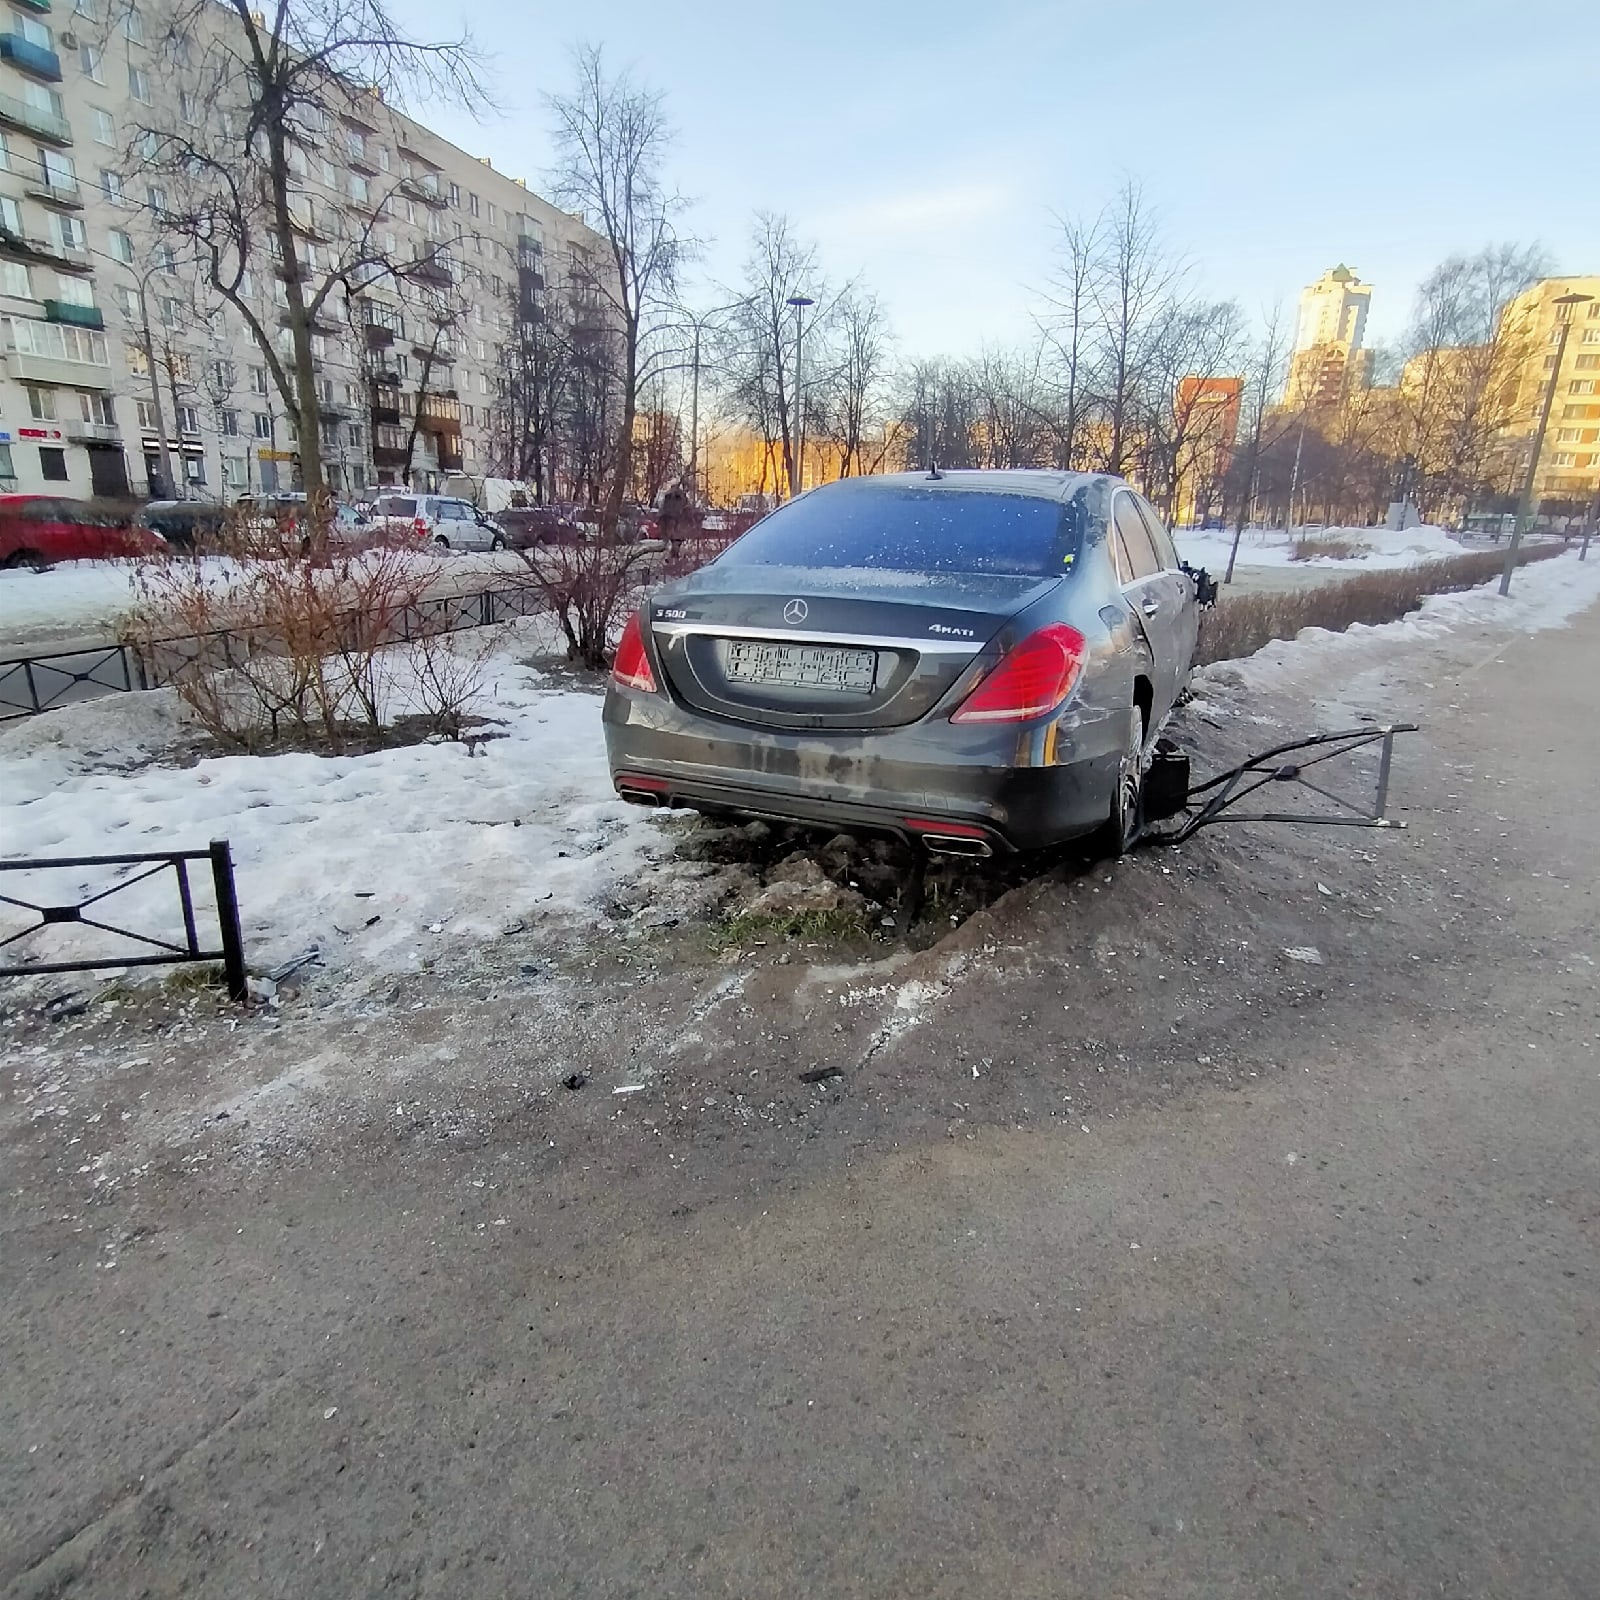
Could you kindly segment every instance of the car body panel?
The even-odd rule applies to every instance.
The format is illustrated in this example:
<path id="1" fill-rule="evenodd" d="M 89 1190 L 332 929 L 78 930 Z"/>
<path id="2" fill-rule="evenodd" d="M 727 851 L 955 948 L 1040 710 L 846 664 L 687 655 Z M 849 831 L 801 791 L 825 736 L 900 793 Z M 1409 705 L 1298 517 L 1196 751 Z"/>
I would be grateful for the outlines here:
<path id="1" fill-rule="evenodd" d="M 1194 586 L 1145 533 L 1156 571 L 1124 573 L 1114 527 L 1115 497 L 1131 493 L 1118 479 L 1058 473 L 947 473 L 935 481 L 954 493 L 1038 495 L 1078 507 L 1079 534 L 1063 570 L 1022 573 L 926 572 L 757 566 L 722 559 L 655 594 L 640 613 L 642 640 L 659 692 L 643 693 L 613 683 L 603 712 L 609 757 L 618 790 L 633 798 L 848 827 L 928 834 L 942 821 L 979 829 L 992 848 L 1035 849 L 1091 831 L 1106 821 L 1136 704 L 1145 708 L 1149 737 L 1169 708 L 1188 670 L 1193 648 Z M 1028 721 L 983 724 L 953 723 L 950 716 L 1017 643 L 1057 622 L 1082 635 L 1086 654 L 1076 684 L 1059 708 Z M 727 677 L 730 644 L 743 638 L 877 653 L 873 688 L 734 684 Z M 927 484 L 920 474 L 857 481 L 867 485 Z M 1124 515 L 1143 515 L 1130 500 Z"/>
<path id="2" fill-rule="evenodd" d="M 153 553 L 165 548 L 165 541 L 157 532 L 134 525 L 131 509 L 49 495 L 24 493 L 0 495 L 0 565 L 34 561 L 45 564 L 63 561 L 125 558 Z"/>

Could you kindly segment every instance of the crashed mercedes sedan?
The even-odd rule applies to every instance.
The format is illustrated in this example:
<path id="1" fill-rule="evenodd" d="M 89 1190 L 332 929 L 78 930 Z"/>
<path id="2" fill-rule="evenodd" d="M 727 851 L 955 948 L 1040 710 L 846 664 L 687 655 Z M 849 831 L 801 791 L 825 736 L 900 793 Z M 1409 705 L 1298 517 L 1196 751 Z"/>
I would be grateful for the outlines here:
<path id="1" fill-rule="evenodd" d="M 603 714 L 615 790 L 629 801 L 919 838 L 935 853 L 979 856 L 1045 847 L 1102 829 L 1112 849 L 1124 848 L 1135 832 L 1145 752 L 1188 678 L 1198 633 L 1197 584 L 1154 510 L 1121 478 L 1058 471 L 932 471 L 843 480 L 811 491 L 765 518 L 706 567 L 654 593 L 624 626 Z"/>

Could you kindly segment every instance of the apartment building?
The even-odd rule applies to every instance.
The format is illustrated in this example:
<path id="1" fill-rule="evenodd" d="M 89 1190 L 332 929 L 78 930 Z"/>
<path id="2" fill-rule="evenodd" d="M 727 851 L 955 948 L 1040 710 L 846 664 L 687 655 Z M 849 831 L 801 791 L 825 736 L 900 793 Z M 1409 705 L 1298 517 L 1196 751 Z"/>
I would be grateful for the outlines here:
<path id="1" fill-rule="evenodd" d="M 173 37 L 162 0 L 0 0 L 0 490 L 110 495 L 173 492 L 162 481 L 162 434 L 179 492 L 212 499 L 293 486 L 299 469 L 296 424 L 245 321 L 248 313 L 288 360 L 285 282 L 259 241 L 236 271 L 243 310 L 227 305 L 206 281 L 206 262 L 168 225 L 176 202 L 139 156 L 155 128 L 226 153 L 242 113 L 214 91 L 216 53 L 239 23 L 223 6 L 210 7 L 195 37 Z M 515 329 L 569 282 L 574 260 L 600 243 L 581 222 L 368 93 L 353 88 L 331 107 L 307 107 L 297 115 L 289 155 L 298 250 L 311 286 L 337 279 L 312 331 L 323 459 L 331 488 L 348 493 L 379 482 L 435 488 L 446 474 L 484 475 L 491 467 L 502 348 Z"/>
<path id="2" fill-rule="evenodd" d="M 1334 406 L 1351 390 L 1365 386 L 1371 372 L 1371 354 L 1363 348 L 1365 326 L 1373 289 L 1342 263 L 1305 288 L 1300 296 L 1295 343 L 1283 404 L 1290 409 Z"/>
<path id="3" fill-rule="evenodd" d="M 1508 435 L 1520 444 L 1519 478 L 1526 470 L 1527 455 L 1553 377 L 1554 383 L 1550 417 L 1535 482 L 1535 499 L 1586 500 L 1600 495 L 1600 275 L 1545 278 L 1511 301 L 1503 315 L 1509 341 L 1526 354 L 1517 371 Z M 1589 298 L 1564 306 L 1561 299 L 1577 295 Z M 1562 322 L 1568 323 L 1563 351 Z"/>

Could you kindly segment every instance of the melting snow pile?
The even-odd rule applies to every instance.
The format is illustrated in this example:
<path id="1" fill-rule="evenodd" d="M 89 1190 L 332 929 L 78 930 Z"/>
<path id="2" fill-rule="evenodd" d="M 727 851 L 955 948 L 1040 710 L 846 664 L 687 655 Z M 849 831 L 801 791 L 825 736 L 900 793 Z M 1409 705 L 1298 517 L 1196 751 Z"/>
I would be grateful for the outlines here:
<path id="1" fill-rule="evenodd" d="M 1444 529 L 1431 525 L 1419 525 L 1403 530 L 1372 527 L 1355 528 L 1333 527 L 1288 532 L 1278 529 L 1246 529 L 1241 537 L 1237 559 L 1241 566 L 1264 567 L 1303 566 L 1367 571 L 1402 567 L 1463 554 L 1465 549 Z M 1187 560 L 1217 573 L 1225 570 L 1232 546 L 1233 532 L 1219 530 L 1184 532 L 1174 534 L 1179 553 Z M 1301 540 L 1352 545 L 1357 552 L 1349 556 L 1320 556 L 1305 562 L 1293 561 L 1294 550 Z"/>
<path id="2" fill-rule="evenodd" d="M 130 767 L 185 737 L 183 719 L 166 693 L 120 695 L 48 713 L 0 732 L 0 836 L 7 857 L 65 856 L 198 848 L 222 837 L 232 842 L 247 949 L 253 967 L 267 968 L 316 943 L 331 965 L 349 957 L 385 968 L 407 967 L 457 941 L 494 936 L 516 921 L 596 918 L 614 884 L 634 878 L 663 842 L 651 815 L 621 803 L 610 792 L 597 693 L 556 687 L 537 670 L 496 658 L 480 712 L 500 723 L 485 742 L 423 744 L 360 755 L 214 756 L 191 765 Z M 169 872 L 100 903 L 105 919 L 181 941 L 181 923 Z M 47 874 L 8 875 L 7 893 L 38 902 L 65 900 L 107 880 L 105 870 L 65 869 Z M 36 959 L 63 958 L 71 952 L 132 953 L 88 930 L 61 925 L 28 942 Z M 0 937 L 22 926 L 21 913 L 0 906 Z M 203 920 L 209 917 L 209 885 L 200 898 Z"/>

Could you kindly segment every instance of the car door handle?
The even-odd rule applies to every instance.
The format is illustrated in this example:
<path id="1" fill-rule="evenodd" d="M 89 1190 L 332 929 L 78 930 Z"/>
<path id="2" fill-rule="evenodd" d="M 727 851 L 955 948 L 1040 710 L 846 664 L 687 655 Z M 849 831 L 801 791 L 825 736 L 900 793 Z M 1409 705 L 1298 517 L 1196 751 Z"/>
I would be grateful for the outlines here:
<path id="1" fill-rule="evenodd" d="M 1154 617 L 1160 613 L 1161 607 L 1158 601 L 1151 599 L 1147 599 L 1141 603 L 1140 609 L 1146 617 Z"/>

